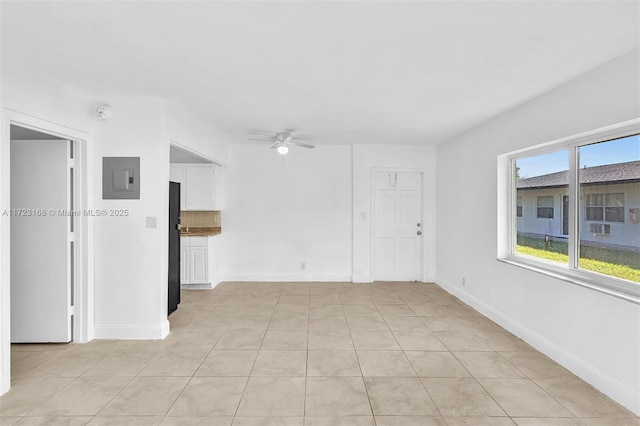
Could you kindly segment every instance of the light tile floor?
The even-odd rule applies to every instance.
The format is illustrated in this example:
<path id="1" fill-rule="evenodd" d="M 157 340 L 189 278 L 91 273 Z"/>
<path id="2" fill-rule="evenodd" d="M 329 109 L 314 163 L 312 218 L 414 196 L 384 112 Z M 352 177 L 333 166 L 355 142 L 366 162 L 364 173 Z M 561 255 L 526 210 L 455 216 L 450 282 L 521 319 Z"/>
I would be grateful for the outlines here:
<path id="1" fill-rule="evenodd" d="M 172 334 L 164 341 L 96 341 L 86 344 L 12 346 L 13 388 L 0 399 L 0 425 L 297 425 L 314 426 L 510 425 L 579 426 L 640 425 L 637 417 L 523 342 L 433 284 L 409 283 L 223 283 L 211 291 L 183 291 L 180 309 L 170 317 Z"/>

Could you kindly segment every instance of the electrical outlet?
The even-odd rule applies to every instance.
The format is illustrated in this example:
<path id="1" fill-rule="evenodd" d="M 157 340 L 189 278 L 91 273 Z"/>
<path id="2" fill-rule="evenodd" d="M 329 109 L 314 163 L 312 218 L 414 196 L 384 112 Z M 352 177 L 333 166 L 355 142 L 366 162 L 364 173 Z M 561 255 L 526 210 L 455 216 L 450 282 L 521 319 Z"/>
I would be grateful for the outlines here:
<path id="1" fill-rule="evenodd" d="M 306 270 L 306 262 L 302 262 L 300 266 L 301 271 L 302 270 Z"/>
<path id="2" fill-rule="evenodd" d="M 466 286 L 466 282 L 465 277 L 462 277 L 462 286 Z"/>

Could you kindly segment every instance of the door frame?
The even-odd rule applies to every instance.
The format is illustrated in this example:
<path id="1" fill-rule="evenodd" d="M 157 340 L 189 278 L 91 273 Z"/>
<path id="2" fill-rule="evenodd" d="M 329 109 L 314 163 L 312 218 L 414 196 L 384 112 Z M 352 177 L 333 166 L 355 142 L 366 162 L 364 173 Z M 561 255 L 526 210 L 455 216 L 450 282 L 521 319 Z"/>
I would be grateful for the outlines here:
<path id="1" fill-rule="evenodd" d="M 0 395 L 9 390 L 11 382 L 11 361 L 10 246 L 10 216 L 1 214 L 6 210 L 10 210 L 10 126 L 14 125 L 49 134 L 65 139 L 74 141 L 74 167 L 75 209 L 81 211 L 94 209 L 93 166 L 89 159 L 93 158 L 93 137 L 87 133 L 2 107 L 0 122 Z M 94 224 L 92 216 L 76 216 L 75 229 L 75 256 L 74 267 L 75 273 L 73 321 L 73 342 L 83 343 L 93 339 L 94 293 Z"/>
<path id="2" fill-rule="evenodd" d="M 376 249 L 375 236 L 375 177 L 375 173 L 416 173 L 420 174 L 421 190 L 421 222 L 422 235 L 420 249 L 421 247 L 420 266 L 420 282 L 426 282 L 427 269 L 426 266 L 427 240 L 431 236 L 427 234 L 427 227 L 425 223 L 427 195 L 426 186 L 426 171 L 422 169 L 411 168 L 381 167 L 372 167 L 370 175 L 370 268 L 370 273 L 371 281 L 375 281 L 375 247 Z"/>

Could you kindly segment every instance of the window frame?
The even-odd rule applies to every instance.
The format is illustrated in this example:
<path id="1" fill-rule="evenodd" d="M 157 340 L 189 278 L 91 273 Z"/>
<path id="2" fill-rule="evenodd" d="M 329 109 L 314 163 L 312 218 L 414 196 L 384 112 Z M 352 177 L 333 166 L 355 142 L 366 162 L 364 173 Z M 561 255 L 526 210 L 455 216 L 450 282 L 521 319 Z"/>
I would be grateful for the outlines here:
<path id="1" fill-rule="evenodd" d="M 503 154 L 498 156 L 498 229 L 497 260 L 519 267 L 543 274 L 574 284 L 640 304 L 640 284 L 630 281 L 578 268 L 578 258 L 580 238 L 578 227 L 580 202 L 579 197 L 580 186 L 578 182 L 579 164 L 579 155 L 578 148 L 582 146 L 640 134 L 640 118 L 552 141 L 531 147 Z M 563 149 L 569 150 L 569 186 L 568 190 L 569 200 L 569 223 L 568 250 L 569 260 L 566 265 L 516 252 L 517 221 L 516 160 Z"/>

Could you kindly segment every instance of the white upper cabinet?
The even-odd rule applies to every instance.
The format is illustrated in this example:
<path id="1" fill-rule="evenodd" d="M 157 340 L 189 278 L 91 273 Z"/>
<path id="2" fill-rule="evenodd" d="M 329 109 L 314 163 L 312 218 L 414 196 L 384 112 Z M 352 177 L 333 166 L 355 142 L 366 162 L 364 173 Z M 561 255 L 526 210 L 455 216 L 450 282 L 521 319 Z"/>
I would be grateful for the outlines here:
<path id="1" fill-rule="evenodd" d="M 195 165 L 171 164 L 170 180 L 181 183 L 181 210 L 215 210 L 215 173 L 213 165 Z"/>

